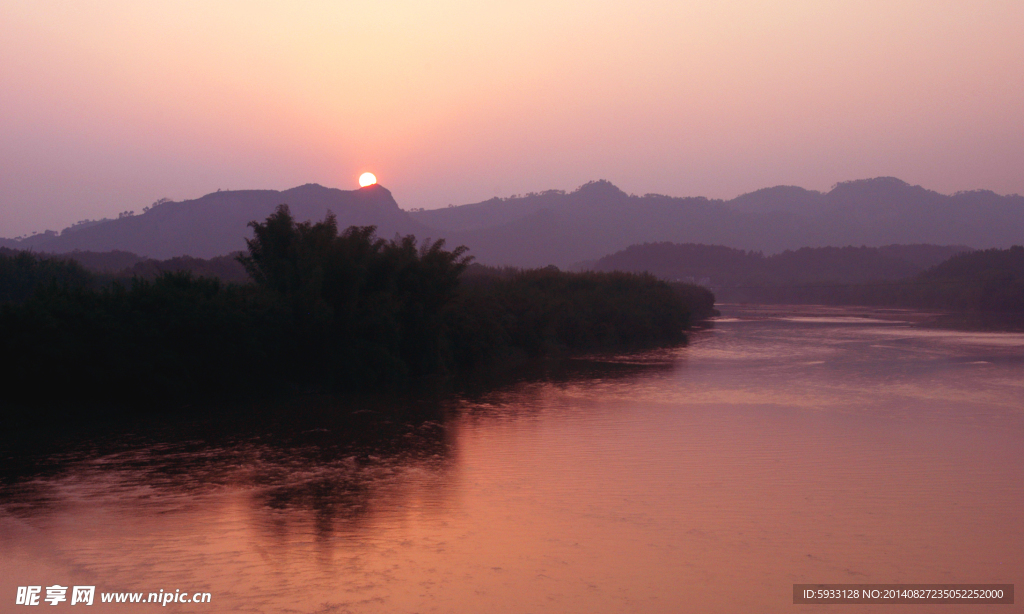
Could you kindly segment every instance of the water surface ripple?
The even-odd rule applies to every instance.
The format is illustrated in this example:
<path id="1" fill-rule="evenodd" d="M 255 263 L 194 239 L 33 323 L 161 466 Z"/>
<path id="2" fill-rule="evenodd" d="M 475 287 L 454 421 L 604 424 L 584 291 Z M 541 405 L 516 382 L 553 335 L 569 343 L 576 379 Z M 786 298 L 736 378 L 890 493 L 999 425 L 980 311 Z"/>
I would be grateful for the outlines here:
<path id="1" fill-rule="evenodd" d="M 1024 334 L 930 330 L 893 317 L 861 318 L 844 314 L 770 314 L 733 310 L 711 329 L 695 334 L 688 347 L 597 360 L 576 371 L 532 379 L 447 401 L 436 416 L 399 425 L 385 437 L 356 442 L 328 421 L 304 423 L 288 433 L 261 427 L 213 436 L 196 426 L 188 435 L 128 434 L 12 456 L 0 486 L 0 612 L 21 611 L 13 600 L 18 585 L 96 585 L 98 591 L 209 591 L 213 605 L 167 605 L 166 612 L 546 613 L 817 612 L 832 608 L 791 604 L 792 583 L 1013 583 L 1024 588 Z M 928 611 L 982 612 L 1007 606 L 941 606 Z M 901 606 L 842 606 L 862 613 L 892 611 Z M 131 606 L 95 604 L 89 611 L 127 612 Z"/>

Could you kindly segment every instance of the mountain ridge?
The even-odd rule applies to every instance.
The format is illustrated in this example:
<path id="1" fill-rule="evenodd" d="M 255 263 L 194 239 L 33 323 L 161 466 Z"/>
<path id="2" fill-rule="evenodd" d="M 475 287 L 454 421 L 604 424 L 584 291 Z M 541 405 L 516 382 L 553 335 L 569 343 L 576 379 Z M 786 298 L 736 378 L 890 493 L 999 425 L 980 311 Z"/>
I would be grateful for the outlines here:
<path id="1" fill-rule="evenodd" d="M 886 176 L 838 183 L 826 193 L 792 186 L 775 186 L 740 195 L 730 200 L 648 194 L 631 196 L 606 180 L 590 181 L 571 192 L 553 190 L 432 210 L 403 211 L 387 189 L 379 185 L 348 191 L 308 183 L 288 190 L 248 190 L 217 192 L 192 200 L 159 203 L 142 214 L 69 227 L 59 234 L 47 233 L 20 240 L 0 240 L 0 246 L 46 252 L 123 250 L 151 258 L 165 259 L 183 255 L 208 258 L 243 249 L 249 221 L 264 219 L 279 204 L 288 204 L 297 220 L 321 220 L 329 209 L 335 213 L 340 227 L 375 225 L 383 238 L 404 234 L 445 239 L 449 245 L 467 245 L 478 262 L 495 265 L 568 267 L 580 261 L 595 260 L 635 244 L 660 241 L 712 244 L 770 253 L 809 247 L 909 244 L 964 245 L 979 249 L 1010 246 L 1024 242 L 1024 197 L 978 190 L 945 195 Z"/>
<path id="2" fill-rule="evenodd" d="M 249 222 L 264 220 L 280 203 L 288 204 L 296 218 L 302 220 L 322 220 L 329 210 L 337 215 L 339 227 L 376 225 L 379 235 L 389 237 L 395 234 L 422 234 L 430 231 L 403 212 L 386 187 L 376 185 L 349 191 L 312 184 L 307 184 L 286 190 L 252 190 L 218 191 L 192 200 L 159 202 L 139 215 L 125 215 L 115 219 L 72 226 L 59 233 L 43 233 L 20 241 L 0 240 L 0 246 L 56 253 L 76 251 L 128 251 L 145 257 L 163 259 L 185 255 L 202 258 L 209 258 L 244 249 Z"/>
<path id="3" fill-rule="evenodd" d="M 598 258 L 638 243 L 666 241 L 723 245 L 741 249 L 774 253 L 806 247 L 847 246 L 880 246 L 898 244 L 966 245 L 977 248 L 1006 247 L 1024 241 L 1024 197 L 1017 195 L 1001 196 L 989 191 L 975 191 L 944 195 L 889 176 L 837 183 L 829 192 L 818 192 L 793 186 L 765 188 L 727 200 L 698 197 L 673 197 L 657 194 L 627 195 L 607 182 L 592 182 L 573 192 L 547 192 L 505 199 L 495 199 L 447 209 L 413 212 L 415 219 L 446 232 L 452 241 L 468 244 L 481 262 L 525 266 L 568 265 Z M 506 222 L 509 210 L 548 211 L 529 231 L 526 227 L 527 216 Z M 529 250 L 511 251 L 516 234 L 531 245 Z M 475 228 L 459 225 L 471 211 Z M 585 216 L 578 215 L 583 200 L 590 206 Z M 486 226 L 489 214 L 492 222 L 505 222 Z"/>

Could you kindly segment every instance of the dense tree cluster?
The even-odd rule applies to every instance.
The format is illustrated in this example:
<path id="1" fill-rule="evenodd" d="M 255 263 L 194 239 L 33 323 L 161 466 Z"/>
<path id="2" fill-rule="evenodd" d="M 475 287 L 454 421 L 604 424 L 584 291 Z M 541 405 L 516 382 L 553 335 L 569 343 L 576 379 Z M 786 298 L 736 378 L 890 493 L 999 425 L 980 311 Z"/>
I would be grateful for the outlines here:
<path id="1" fill-rule="evenodd" d="M 651 275 L 617 272 L 566 273 L 553 268 L 527 270 L 490 268 L 476 265 L 468 273 L 450 315 L 455 360 L 460 364 L 469 365 L 492 362 L 510 356 L 540 356 L 555 353 L 639 348 L 683 341 L 686 329 L 694 322 L 714 315 L 714 295 L 706 289 L 689 284 L 668 284 Z"/>
<path id="2" fill-rule="evenodd" d="M 165 272 L 152 279 L 108 280 L 91 276 L 75 263 L 27 254 L 0 259 L 0 286 L 6 293 L 0 311 L 0 352 L 9 362 L 0 377 L 6 406 L 32 404 L 77 407 L 84 401 L 161 404 L 178 403 L 209 395 L 299 389 L 340 391 L 396 389 L 424 377 L 472 371 L 512 360 L 553 354 L 632 348 L 679 342 L 693 319 L 710 315 L 714 299 L 706 290 L 690 286 L 673 287 L 648 275 L 621 273 L 566 273 L 553 269 L 529 271 L 476 268 L 469 272 L 465 247 L 447 250 L 442 240 L 419 244 L 413 236 L 379 239 L 373 227 L 352 227 L 340 232 L 333 215 L 318 223 L 296 222 L 285 205 L 263 222 L 253 222 L 247 253 L 239 258 L 253 281 L 234 285 L 184 272 Z"/>
<path id="3" fill-rule="evenodd" d="M 863 305 L 947 310 L 959 313 L 1001 315 L 1007 316 L 1006 323 L 1020 323 L 1024 315 L 1024 247 L 1016 246 L 1007 249 L 992 249 L 960 253 L 916 275 L 897 280 L 883 280 L 859 283 L 820 282 L 782 286 L 751 287 L 742 289 L 745 300 L 770 303 L 809 303 L 839 305 Z M 987 320 L 994 324 L 998 320 Z"/>
<path id="4" fill-rule="evenodd" d="M 27 299 L 39 288 L 54 285 L 62 287 L 80 287 L 90 284 L 93 278 L 83 267 L 74 261 L 59 259 L 40 258 L 30 253 L 0 248 L 0 303 L 9 302 L 21 302 Z"/>
<path id="5" fill-rule="evenodd" d="M 1009 249 L 989 249 L 960 254 L 924 272 L 917 281 L 921 283 L 923 293 L 915 297 L 916 301 L 937 304 L 949 309 L 964 311 L 995 312 L 1024 314 L 1024 246 L 1014 246 Z"/>

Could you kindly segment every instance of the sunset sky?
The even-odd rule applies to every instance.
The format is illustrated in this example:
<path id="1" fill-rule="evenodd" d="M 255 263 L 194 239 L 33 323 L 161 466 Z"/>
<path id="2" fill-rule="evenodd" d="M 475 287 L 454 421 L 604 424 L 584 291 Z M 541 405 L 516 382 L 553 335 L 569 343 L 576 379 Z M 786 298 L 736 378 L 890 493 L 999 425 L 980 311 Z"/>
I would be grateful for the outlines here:
<path id="1" fill-rule="evenodd" d="M 522 0 L 500 3 L 461 0 L 345 2 L 0 0 L 0 237 L 65 227 L 76 221 L 140 209 L 159 198 L 188 199 L 219 189 L 288 188 L 310 182 L 353 190 L 361 172 L 372 171 L 404 208 L 445 206 L 546 189 L 572 189 L 591 179 L 606 178 L 628 192 L 729 198 L 758 188 L 786 183 L 824 191 L 837 181 L 889 175 L 945 193 L 982 188 L 1024 194 L 1024 4 L 1021 0 L 685 1 Z"/>

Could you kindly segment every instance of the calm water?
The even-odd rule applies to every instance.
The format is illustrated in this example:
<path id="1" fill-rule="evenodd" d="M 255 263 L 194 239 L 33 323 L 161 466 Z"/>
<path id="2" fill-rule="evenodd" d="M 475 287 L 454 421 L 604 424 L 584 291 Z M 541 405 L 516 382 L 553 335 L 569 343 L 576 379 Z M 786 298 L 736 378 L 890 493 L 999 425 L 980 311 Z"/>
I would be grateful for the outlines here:
<path id="1" fill-rule="evenodd" d="M 432 420 L 372 427 L 387 434 L 354 442 L 330 420 L 307 416 L 292 430 L 252 423 L 236 432 L 199 423 L 184 432 L 136 432 L 11 458 L 0 486 L 0 612 L 23 610 L 14 604 L 17 585 L 97 585 L 97 591 L 209 591 L 213 605 L 167 605 L 165 612 L 567 612 L 594 613 L 894 611 L 904 606 L 793 606 L 793 582 L 976 582 L 1024 584 L 1024 334 L 929 331 L 895 317 L 858 318 L 848 313 L 731 312 L 683 348 L 612 359 L 443 403 Z M 927 606 L 917 611 L 1009 611 L 1021 608 L 1017 606 Z M 147 611 L 158 606 L 97 605 L 86 611 Z"/>

